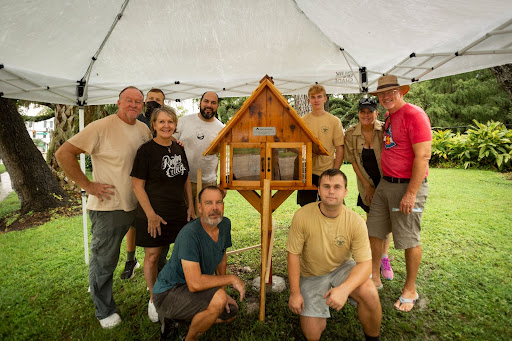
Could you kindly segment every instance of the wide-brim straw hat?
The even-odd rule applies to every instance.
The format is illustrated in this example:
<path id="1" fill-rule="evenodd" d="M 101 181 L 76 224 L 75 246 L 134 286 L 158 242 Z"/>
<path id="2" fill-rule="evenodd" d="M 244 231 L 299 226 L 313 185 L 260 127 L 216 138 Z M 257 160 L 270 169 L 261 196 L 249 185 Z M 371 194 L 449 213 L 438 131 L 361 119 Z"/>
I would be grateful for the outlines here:
<path id="1" fill-rule="evenodd" d="M 376 95 L 380 93 L 395 89 L 399 89 L 398 88 L 402 90 L 402 94 L 404 95 L 409 91 L 410 87 L 409 85 L 399 85 L 397 77 L 393 75 L 385 75 L 378 79 L 378 85 L 377 90 L 376 90 L 372 92 L 368 92 L 372 95 Z"/>

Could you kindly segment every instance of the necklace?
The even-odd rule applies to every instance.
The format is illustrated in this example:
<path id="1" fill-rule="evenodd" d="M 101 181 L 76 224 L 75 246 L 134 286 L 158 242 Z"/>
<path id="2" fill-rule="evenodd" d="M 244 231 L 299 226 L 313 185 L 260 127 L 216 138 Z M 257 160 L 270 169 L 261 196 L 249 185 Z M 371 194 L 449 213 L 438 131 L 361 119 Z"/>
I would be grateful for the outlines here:
<path id="1" fill-rule="evenodd" d="M 339 213 L 336 217 L 332 217 L 328 216 L 322 211 L 321 207 L 320 203 L 321 204 L 319 201 L 318 206 L 318 207 L 323 216 L 329 219 L 336 219 L 339 215 Z"/>
<path id="2" fill-rule="evenodd" d="M 170 153 L 171 153 L 172 140 L 171 143 L 169 146 L 167 146 L 161 143 L 157 142 L 156 138 L 155 140 L 154 138 L 154 142 L 161 146 L 165 148 L 167 148 L 169 154 Z"/>

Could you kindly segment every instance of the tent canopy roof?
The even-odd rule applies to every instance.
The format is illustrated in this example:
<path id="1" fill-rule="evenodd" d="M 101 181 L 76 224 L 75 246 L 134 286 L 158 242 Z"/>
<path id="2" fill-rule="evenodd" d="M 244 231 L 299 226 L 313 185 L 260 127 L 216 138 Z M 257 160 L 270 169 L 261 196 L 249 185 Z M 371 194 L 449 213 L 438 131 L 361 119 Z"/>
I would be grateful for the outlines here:
<path id="1" fill-rule="evenodd" d="M 390 73 L 398 76 L 403 84 L 471 71 L 512 62 L 512 2 L 507 0 L 452 0 L 420 0 L 412 2 L 401 0 L 372 1 L 324 0 L 218 0 L 214 2 L 201 0 L 145 1 L 124 0 L 52 1 L 7 0 L 2 7 L 0 21 L 0 91 L 5 97 L 65 104 L 77 104 L 77 82 L 84 80 L 87 105 L 113 103 L 117 100 L 119 91 L 128 85 L 135 85 L 145 92 L 153 87 L 161 88 L 169 100 L 197 98 L 206 90 L 218 91 L 220 97 L 245 96 L 250 94 L 265 74 L 272 75 L 276 87 L 286 94 L 306 93 L 309 86 L 316 82 L 325 86 L 328 93 L 358 93 L 368 87 L 373 90 L 380 75 Z M 366 67 L 368 84 L 361 84 L 360 70 Z"/>

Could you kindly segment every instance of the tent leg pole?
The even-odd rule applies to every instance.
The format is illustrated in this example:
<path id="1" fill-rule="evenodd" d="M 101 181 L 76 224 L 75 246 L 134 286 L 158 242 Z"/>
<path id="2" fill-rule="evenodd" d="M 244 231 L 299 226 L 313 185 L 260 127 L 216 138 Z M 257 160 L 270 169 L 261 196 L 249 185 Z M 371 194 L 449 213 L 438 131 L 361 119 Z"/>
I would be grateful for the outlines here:
<path id="1" fill-rule="evenodd" d="M 82 205 L 83 225 L 84 252 L 85 258 L 85 264 L 88 265 L 89 263 L 88 242 L 88 232 L 87 223 L 86 194 L 84 190 L 82 190 Z"/>
<path id="2" fill-rule="evenodd" d="M 87 215 L 86 202 L 86 193 L 83 189 L 81 190 L 82 202 L 83 228 L 84 248 L 85 264 L 87 265 L 89 264 L 88 241 Z M 80 105 L 79 110 L 79 129 L 81 132 L 84 128 L 84 107 Z M 80 153 L 80 166 L 83 173 L 85 174 L 86 170 L 85 169 L 85 155 Z"/>

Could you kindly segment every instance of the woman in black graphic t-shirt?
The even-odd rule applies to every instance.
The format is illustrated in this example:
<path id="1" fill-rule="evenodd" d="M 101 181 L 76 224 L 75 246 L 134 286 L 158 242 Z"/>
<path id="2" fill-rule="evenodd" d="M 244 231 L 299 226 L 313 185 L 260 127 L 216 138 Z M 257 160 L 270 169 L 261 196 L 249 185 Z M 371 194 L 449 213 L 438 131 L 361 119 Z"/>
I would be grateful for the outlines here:
<path id="1" fill-rule="evenodd" d="M 154 322 L 158 322 L 158 317 L 152 301 L 152 289 L 158 273 L 158 260 L 160 256 L 162 246 L 173 243 L 178 233 L 187 222 L 195 218 L 191 190 L 191 183 L 188 174 L 189 168 L 184 149 L 171 139 L 176 128 L 178 119 L 174 109 L 167 107 L 161 107 L 153 111 L 150 123 L 151 129 L 156 135 L 152 140 L 142 145 L 137 152 L 131 174 L 133 181 L 133 188 L 139 202 L 137 207 L 136 222 L 136 245 L 145 247 L 144 274 L 150 293 L 150 301 L 148 305 L 148 316 Z"/>

